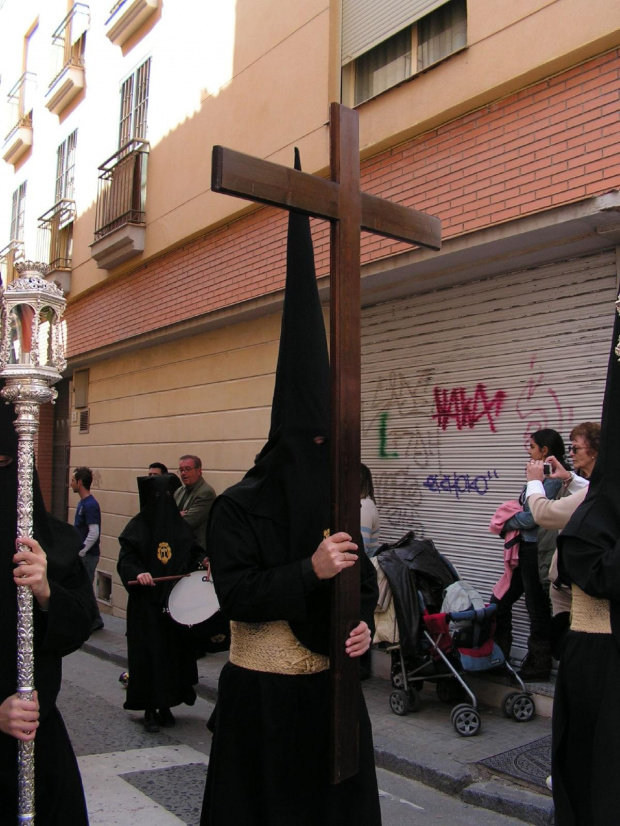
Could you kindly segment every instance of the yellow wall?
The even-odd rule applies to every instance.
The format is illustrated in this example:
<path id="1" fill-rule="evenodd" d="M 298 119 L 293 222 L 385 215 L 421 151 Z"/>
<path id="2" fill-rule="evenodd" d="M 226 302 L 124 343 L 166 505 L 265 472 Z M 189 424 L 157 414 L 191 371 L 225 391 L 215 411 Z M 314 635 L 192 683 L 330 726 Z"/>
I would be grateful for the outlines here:
<path id="1" fill-rule="evenodd" d="M 115 610 L 126 607 L 125 593 L 116 573 L 118 550 L 117 538 L 131 517 L 139 510 L 136 477 L 145 474 L 151 461 L 162 461 L 172 470 L 177 468 L 179 456 L 188 453 L 201 456 L 205 478 L 219 493 L 243 476 L 264 444 L 268 431 L 280 322 L 278 314 L 154 347 L 93 364 L 90 368 L 89 398 L 90 426 L 88 433 L 80 434 L 77 421 L 72 423 L 71 468 L 84 464 L 97 472 L 92 491 L 102 509 L 102 552 L 100 569 L 113 575 L 113 602 Z M 69 518 L 72 522 L 77 499 L 71 493 Z"/>
<path id="2" fill-rule="evenodd" d="M 77 220 L 74 225 L 74 257 L 70 299 L 88 288 L 113 282 L 113 278 L 222 223 L 249 206 L 244 202 L 210 192 L 211 147 L 217 143 L 291 165 L 293 145 L 300 146 L 305 171 L 321 174 L 328 170 L 328 111 L 340 88 L 339 39 L 340 0 L 305 0 L 288 4 L 271 0 L 189 0 L 183 3 L 162 2 L 158 18 L 121 49 L 105 37 L 108 4 L 91 3 L 86 56 L 86 89 L 81 99 L 58 118 L 44 107 L 49 80 L 48 59 L 52 33 L 67 12 L 64 0 L 7 0 L 0 11 L 0 24 L 7 46 L 0 55 L 0 71 L 9 88 L 19 77 L 24 36 L 38 14 L 40 46 L 33 151 L 16 169 L 0 160 L 0 189 L 7 194 L 0 201 L 0 248 L 9 241 L 10 195 L 23 180 L 28 179 L 28 256 L 32 258 L 37 217 L 52 206 L 56 148 L 74 128 L 79 128 L 76 179 Z M 620 2 L 611 0 L 519 0 L 468 0 L 468 48 L 359 107 L 362 154 L 368 156 L 620 43 Z M 146 251 L 109 272 L 97 268 L 90 251 L 94 229 L 98 166 L 117 150 L 120 84 L 149 56 L 152 60 L 147 137 L 151 144 L 147 188 Z"/>

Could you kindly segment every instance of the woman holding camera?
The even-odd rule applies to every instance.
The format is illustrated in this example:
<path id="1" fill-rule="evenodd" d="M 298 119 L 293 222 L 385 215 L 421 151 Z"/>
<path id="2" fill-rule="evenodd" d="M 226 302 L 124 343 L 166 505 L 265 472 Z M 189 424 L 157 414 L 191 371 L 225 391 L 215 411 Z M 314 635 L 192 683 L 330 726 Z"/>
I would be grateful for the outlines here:
<path id="1" fill-rule="evenodd" d="M 523 510 L 504 522 L 504 531 L 516 530 L 520 531 L 518 558 L 518 566 L 513 570 L 508 591 L 499 599 L 491 597 L 498 606 L 496 617 L 497 627 L 495 639 L 505 655 L 509 655 L 512 642 L 512 606 L 524 594 L 530 625 L 527 656 L 520 671 L 523 680 L 548 680 L 551 668 L 551 610 L 548 592 L 541 580 L 541 566 L 538 555 L 551 557 L 555 544 L 556 533 L 541 532 L 528 506 L 525 486 L 519 500 Z M 562 438 L 557 431 L 548 428 L 539 430 L 531 434 L 529 449 L 530 460 L 545 462 L 548 456 L 553 456 L 566 468 L 565 446 Z M 545 478 L 543 485 L 547 499 L 555 499 L 562 489 L 562 482 L 558 479 Z"/>

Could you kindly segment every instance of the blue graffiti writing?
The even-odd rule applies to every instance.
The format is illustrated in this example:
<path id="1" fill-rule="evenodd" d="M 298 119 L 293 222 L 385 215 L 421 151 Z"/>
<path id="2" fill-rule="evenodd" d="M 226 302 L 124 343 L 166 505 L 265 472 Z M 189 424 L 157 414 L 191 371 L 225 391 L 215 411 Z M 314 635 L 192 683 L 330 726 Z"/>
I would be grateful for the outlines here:
<path id="1" fill-rule="evenodd" d="M 489 489 L 489 482 L 493 479 L 499 478 L 498 474 L 496 470 L 490 470 L 483 474 L 476 475 L 453 473 L 454 474 L 433 475 L 429 475 L 422 485 L 432 492 L 439 493 L 453 493 L 458 500 L 462 494 L 475 493 L 482 496 L 486 495 Z"/>

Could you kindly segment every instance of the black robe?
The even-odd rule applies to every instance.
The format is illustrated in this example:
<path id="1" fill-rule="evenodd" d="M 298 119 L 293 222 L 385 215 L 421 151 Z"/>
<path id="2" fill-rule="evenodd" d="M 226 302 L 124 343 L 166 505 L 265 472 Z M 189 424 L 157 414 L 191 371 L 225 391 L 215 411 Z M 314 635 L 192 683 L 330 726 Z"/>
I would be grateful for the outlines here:
<path id="1" fill-rule="evenodd" d="M 556 826 L 615 826 L 620 820 L 620 785 L 617 779 L 620 766 L 620 586 L 620 543 L 598 531 L 596 525 L 604 525 L 603 519 L 595 513 L 601 494 L 595 488 L 594 496 L 584 502 L 576 512 L 577 518 L 567 526 L 570 533 L 559 538 L 559 566 L 562 577 L 577 585 L 591 597 L 610 600 L 611 635 L 569 631 L 564 646 L 556 684 L 553 712 L 552 776 Z M 620 536 L 620 524 L 614 527 L 614 533 Z M 604 521 L 609 525 L 609 509 Z"/>
<path id="2" fill-rule="evenodd" d="M 360 769 L 358 774 L 338 785 L 329 784 L 330 671 L 298 677 L 253 671 L 228 663 L 221 672 L 201 826 L 315 826 L 375 826 L 381 822 L 370 723 L 360 687 L 359 694 Z M 291 560 L 283 544 L 283 531 L 274 521 L 249 514 L 225 494 L 214 504 L 208 534 L 216 590 L 223 611 L 230 619 L 247 622 L 287 620 L 298 638 L 310 649 L 323 654 L 328 647 L 330 582 L 317 580 L 309 558 Z M 377 595 L 375 570 L 362 550 L 357 564 L 362 565 L 362 617 L 372 629 Z"/>
<path id="3" fill-rule="evenodd" d="M 88 822 L 83 790 L 77 762 L 61 716 L 56 706 L 56 699 L 60 689 L 62 676 L 61 657 L 75 650 L 88 638 L 96 613 L 96 605 L 90 581 L 78 555 L 81 541 L 75 529 L 48 516 L 43 526 L 40 508 L 35 505 L 35 537 L 46 551 L 48 559 L 48 576 L 51 592 L 48 611 L 44 612 L 34 603 L 34 638 L 35 682 L 40 704 L 40 724 L 35 739 L 35 802 L 37 826 L 85 826 Z M 0 631 L 2 638 L 0 649 L 0 701 L 15 693 L 17 682 L 16 645 L 17 606 L 12 557 L 15 551 L 14 539 L 16 518 L 14 509 L 12 534 L 6 529 L 11 507 L 16 505 L 3 497 L 1 526 L 4 530 L 0 542 Z M 17 762 L 18 740 L 0 732 L 0 826 L 14 826 L 17 822 Z M 14 467 L 0 472 L 13 472 Z"/>
<path id="4" fill-rule="evenodd" d="M 154 577 L 183 574 L 197 569 L 205 554 L 196 541 L 192 531 L 182 518 L 172 498 L 171 480 L 162 475 L 140 478 L 142 510 L 128 524 L 119 538 L 120 548 L 117 570 L 129 594 L 127 609 L 127 638 L 129 678 L 124 708 L 130 710 L 170 708 L 184 703 L 193 706 L 196 696 L 193 686 L 198 682 L 198 677 L 194 647 L 188 628 L 175 623 L 166 611 L 167 598 L 175 583 L 163 583 L 153 586 L 129 585 L 140 573 L 149 572 Z M 165 562 L 156 555 L 160 544 L 165 542 L 170 550 L 170 558 Z"/>
<path id="5" fill-rule="evenodd" d="M 609 601 L 611 633 L 590 633 L 570 631 L 567 636 L 559 668 L 553 710 L 552 776 L 556 826 L 616 826 L 620 821 L 620 702 L 620 432 L 618 428 L 618 412 L 620 408 L 620 365 L 615 350 L 620 334 L 620 317 L 616 312 L 602 414 L 600 447 L 586 497 L 558 538 L 558 568 L 561 579 L 577 586 L 591 597 Z"/>

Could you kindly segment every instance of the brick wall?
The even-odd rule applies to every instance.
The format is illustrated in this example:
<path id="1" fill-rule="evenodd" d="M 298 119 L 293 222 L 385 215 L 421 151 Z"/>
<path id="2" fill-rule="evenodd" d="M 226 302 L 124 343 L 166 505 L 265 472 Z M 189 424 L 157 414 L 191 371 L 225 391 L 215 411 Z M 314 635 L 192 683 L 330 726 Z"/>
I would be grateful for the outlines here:
<path id="1" fill-rule="evenodd" d="M 362 188 L 367 192 L 440 216 L 444 239 L 620 188 L 620 50 L 615 50 L 466 115 L 362 163 Z M 70 356 L 173 323 L 281 289 L 284 281 L 286 218 L 283 212 L 265 207 L 191 243 L 71 303 L 67 309 Z M 364 234 L 362 242 L 362 263 L 407 250 L 407 245 Z M 312 221 L 318 274 L 327 274 L 329 264 L 329 234 L 326 222 Z"/>

